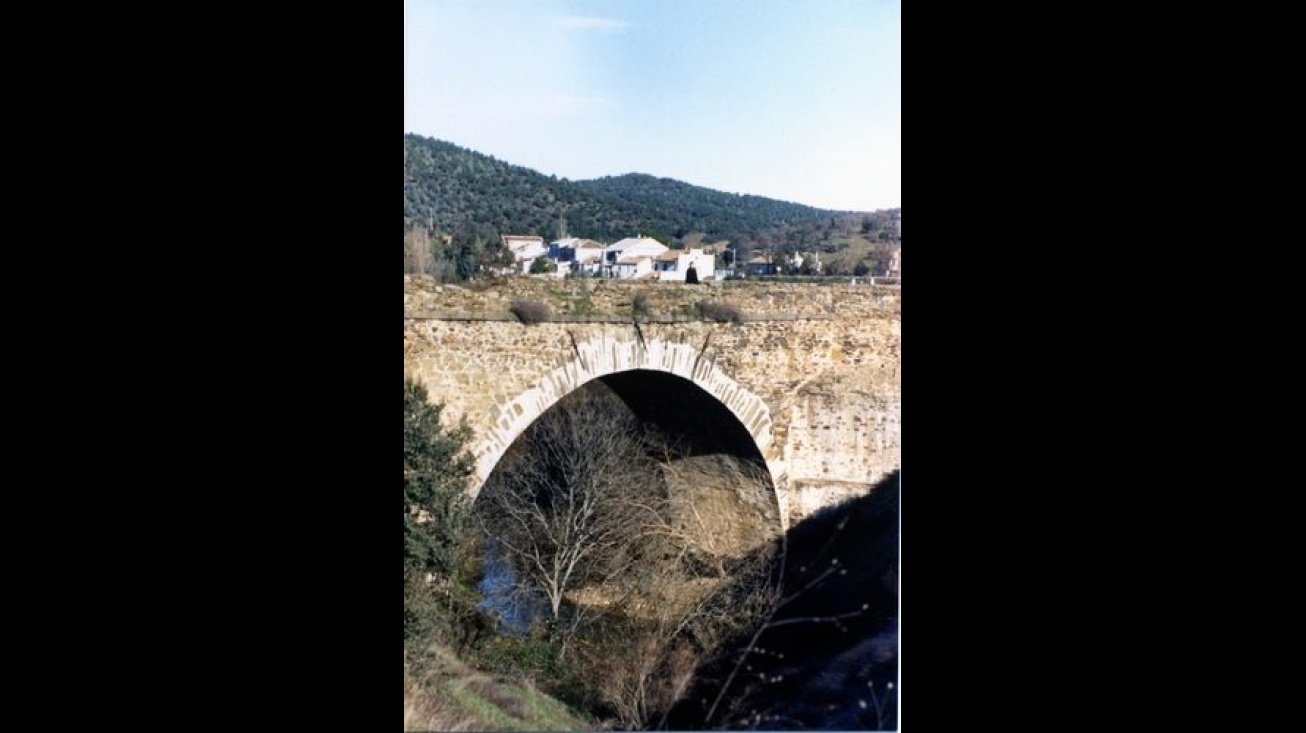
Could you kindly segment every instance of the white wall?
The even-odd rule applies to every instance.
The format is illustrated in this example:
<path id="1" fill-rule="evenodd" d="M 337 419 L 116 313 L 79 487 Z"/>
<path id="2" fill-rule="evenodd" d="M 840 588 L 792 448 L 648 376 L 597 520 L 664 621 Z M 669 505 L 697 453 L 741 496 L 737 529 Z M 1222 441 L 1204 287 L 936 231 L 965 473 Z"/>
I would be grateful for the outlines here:
<path id="1" fill-rule="evenodd" d="M 700 281 L 714 276 L 715 270 L 715 255 L 704 255 L 701 249 L 691 249 L 688 253 L 683 253 L 678 256 L 675 266 L 676 270 L 659 272 L 659 279 L 663 281 L 670 281 L 683 282 L 685 278 L 685 273 L 692 262 L 696 270 Z"/>

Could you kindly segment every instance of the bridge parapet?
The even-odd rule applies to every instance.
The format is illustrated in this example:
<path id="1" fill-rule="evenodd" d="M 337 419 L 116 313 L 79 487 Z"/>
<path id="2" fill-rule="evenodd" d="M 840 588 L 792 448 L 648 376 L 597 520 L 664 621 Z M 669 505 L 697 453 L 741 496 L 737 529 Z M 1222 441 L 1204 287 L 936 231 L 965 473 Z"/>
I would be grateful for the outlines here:
<path id="1" fill-rule="evenodd" d="M 405 275 L 405 316 L 418 317 L 429 313 L 468 318 L 484 313 L 487 317 L 508 319 L 512 302 L 518 299 L 540 300 L 550 304 L 558 318 L 614 318 L 629 320 L 635 295 L 643 295 L 652 319 L 697 320 L 692 308 L 698 300 L 726 301 L 739 307 L 748 320 L 851 319 L 889 317 L 900 313 L 900 288 L 840 283 L 764 283 L 744 281 L 724 281 L 700 286 L 637 280 L 513 278 L 471 286 L 441 284 L 428 277 Z"/>

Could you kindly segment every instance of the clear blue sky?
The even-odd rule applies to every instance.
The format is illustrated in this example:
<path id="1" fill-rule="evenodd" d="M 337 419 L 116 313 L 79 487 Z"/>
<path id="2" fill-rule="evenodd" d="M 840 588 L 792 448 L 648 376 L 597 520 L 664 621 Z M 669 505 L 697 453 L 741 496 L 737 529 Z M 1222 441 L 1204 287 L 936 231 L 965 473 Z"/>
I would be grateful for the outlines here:
<path id="1" fill-rule="evenodd" d="M 437 138 L 546 173 L 577 180 L 639 171 L 729 192 L 755 194 L 832 209 L 871 210 L 901 206 L 901 0 L 405 0 L 404 131 Z"/>

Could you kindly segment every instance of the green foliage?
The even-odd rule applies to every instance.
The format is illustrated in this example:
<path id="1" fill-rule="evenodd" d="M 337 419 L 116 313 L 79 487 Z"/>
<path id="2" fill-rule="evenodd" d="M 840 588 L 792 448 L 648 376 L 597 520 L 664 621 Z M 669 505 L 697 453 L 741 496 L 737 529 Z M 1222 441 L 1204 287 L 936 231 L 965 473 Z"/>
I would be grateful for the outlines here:
<path id="1" fill-rule="evenodd" d="M 435 638 L 445 636 L 452 625 L 441 598 L 431 584 L 427 582 L 425 574 L 406 569 L 404 588 L 404 635 L 406 644 L 414 641 L 417 645 Z"/>
<path id="2" fill-rule="evenodd" d="M 538 257 L 532 261 L 529 271 L 532 274 L 542 274 L 555 272 L 557 267 L 553 262 L 544 257 Z"/>
<path id="3" fill-rule="evenodd" d="M 467 225 L 454 232 L 446 258 L 450 263 L 457 280 L 467 280 L 479 271 L 483 254 L 490 243 L 497 240 L 497 235 L 485 225 Z"/>
<path id="4" fill-rule="evenodd" d="M 417 224 L 448 233 L 475 223 L 500 233 L 553 236 L 564 222 L 569 235 L 609 242 L 642 233 L 668 245 L 694 234 L 733 241 L 745 234 L 761 238 L 766 246 L 795 250 L 861 232 L 875 239 L 883 229 L 896 237 L 889 212 L 859 213 L 835 212 L 763 197 L 722 192 L 666 178 L 635 174 L 575 182 L 546 175 L 444 142 L 410 134 L 405 136 L 405 228 Z"/>
<path id="5" fill-rule="evenodd" d="M 584 716 L 558 699 L 547 695 L 528 677 L 511 673 L 497 678 L 464 664 L 474 659 L 455 657 L 452 650 L 442 644 L 421 654 L 405 654 L 405 731 L 489 731 L 493 730 L 564 731 L 601 730 L 600 722 Z"/>
<path id="6" fill-rule="evenodd" d="M 466 281 L 487 268 L 495 269 L 512 264 L 512 255 L 501 245 L 499 234 L 554 234 L 565 228 L 568 234 L 610 242 L 641 233 L 670 246 L 689 246 L 706 238 L 729 241 L 739 268 L 756 252 L 782 258 L 798 253 L 818 252 L 839 257 L 823 258 L 822 275 L 849 276 L 858 262 L 865 261 L 870 272 L 884 272 L 891 250 L 901 242 L 898 224 L 900 209 L 871 212 L 834 212 L 761 197 L 726 193 L 664 178 L 635 174 L 576 182 L 549 176 L 444 142 L 415 135 L 405 135 L 405 232 L 416 226 L 431 232 L 431 259 L 406 247 L 406 271 L 427 271 L 445 281 Z M 441 234 L 454 233 L 446 246 Z"/>
<path id="7" fill-rule="evenodd" d="M 438 589 L 444 589 L 444 599 L 450 599 L 468 561 L 472 530 L 471 503 L 467 494 L 467 482 L 474 469 L 473 458 L 464 450 L 471 430 L 465 425 L 449 430 L 440 425 L 442 406 L 430 404 L 425 386 L 405 377 L 404 455 L 405 460 L 404 497 L 405 582 L 405 640 L 423 638 L 439 625 L 437 614 L 440 604 Z M 427 583 L 428 575 L 434 579 L 435 583 Z"/>
<path id="8" fill-rule="evenodd" d="M 479 668 L 488 672 L 546 680 L 558 680 L 566 671 L 566 663 L 560 660 L 559 648 L 560 644 L 538 627 L 526 636 L 490 635 L 475 649 L 474 660 Z"/>
<path id="9" fill-rule="evenodd" d="M 592 655 L 562 654 L 563 642 L 542 624 L 536 624 L 526 636 L 502 635 L 489 635 L 470 653 L 470 659 L 479 670 L 514 679 L 529 679 L 548 694 L 576 710 L 592 714 L 605 712 L 599 691 L 600 681 L 596 677 L 597 665 L 592 662 Z"/>

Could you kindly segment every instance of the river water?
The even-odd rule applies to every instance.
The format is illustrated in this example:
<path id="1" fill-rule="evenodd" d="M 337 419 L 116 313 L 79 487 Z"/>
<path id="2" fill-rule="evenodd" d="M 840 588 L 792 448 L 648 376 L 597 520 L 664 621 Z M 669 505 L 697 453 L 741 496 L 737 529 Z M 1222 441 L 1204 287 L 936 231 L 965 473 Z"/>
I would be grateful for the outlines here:
<path id="1" fill-rule="evenodd" d="M 522 586 L 513 567 L 494 539 L 487 541 L 483 578 L 480 585 L 483 600 L 477 606 L 499 619 L 499 633 L 504 634 L 526 635 L 533 620 L 545 617 L 550 609 L 545 600 Z"/>

